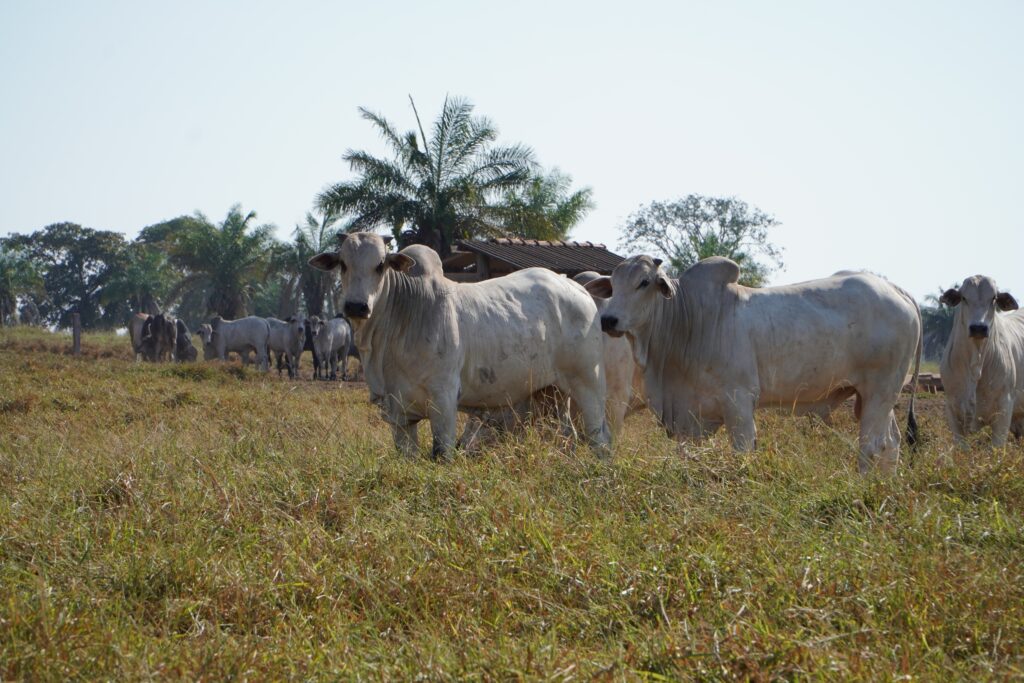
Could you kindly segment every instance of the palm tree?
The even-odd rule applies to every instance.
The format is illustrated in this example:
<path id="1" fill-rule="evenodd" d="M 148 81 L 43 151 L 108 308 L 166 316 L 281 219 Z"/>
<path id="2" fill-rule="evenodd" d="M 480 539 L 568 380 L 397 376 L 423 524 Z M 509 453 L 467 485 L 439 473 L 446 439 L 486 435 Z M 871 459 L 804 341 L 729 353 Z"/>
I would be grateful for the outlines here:
<path id="1" fill-rule="evenodd" d="M 572 229 L 594 208 L 591 189 L 587 187 L 571 192 L 571 177 L 555 169 L 546 174 L 536 174 L 522 187 L 511 189 L 505 193 L 503 205 L 497 212 L 503 217 L 502 226 L 504 233 L 528 239 L 555 240 L 564 240 Z"/>
<path id="2" fill-rule="evenodd" d="M 246 314 L 248 304 L 257 290 L 271 272 L 272 257 L 277 244 L 273 237 L 273 225 L 253 225 L 257 217 L 255 211 L 243 215 L 240 205 L 234 205 L 219 225 L 212 224 L 198 211 L 194 220 L 184 223 L 180 231 L 169 233 L 166 238 L 174 264 L 180 267 L 185 274 L 176 284 L 171 293 L 172 298 L 181 293 L 189 293 L 194 297 L 201 292 L 207 310 L 228 319 L 240 317 Z"/>
<path id="3" fill-rule="evenodd" d="M 318 196 L 318 206 L 325 212 L 353 214 L 346 230 L 367 230 L 383 226 L 390 229 L 399 245 L 422 243 L 433 247 L 444 256 L 448 255 L 455 240 L 500 228 L 500 221 L 491 202 L 507 191 L 527 184 L 535 167 L 532 150 L 524 145 L 492 146 L 498 131 L 487 118 L 472 116 L 473 105 L 462 98 L 446 98 L 441 113 L 434 123 L 431 137 L 427 139 L 414 103 L 410 97 L 419 132 L 411 131 L 401 134 L 381 115 L 360 107 L 360 114 L 375 126 L 391 150 L 391 159 L 374 157 L 369 152 L 349 150 L 344 157 L 358 177 L 331 186 Z"/>
<path id="4" fill-rule="evenodd" d="M 922 318 L 924 346 L 923 354 L 926 360 L 937 360 L 941 358 L 952 330 L 955 310 L 940 303 L 941 294 L 949 288 L 939 288 L 938 294 L 930 294 L 925 297 L 925 303 L 920 308 Z"/>
<path id="5" fill-rule="evenodd" d="M 319 217 L 312 212 L 307 212 L 304 224 L 296 224 L 291 252 L 292 266 L 298 278 L 298 289 L 304 298 L 307 314 L 323 317 L 325 302 L 332 300 L 337 288 L 337 281 L 334 274 L 315 269 L 307 264 L 310 258 L 335 246 L 335 238 L 340 217 L 338 213 L 331 211 L 321 211 Z"/>

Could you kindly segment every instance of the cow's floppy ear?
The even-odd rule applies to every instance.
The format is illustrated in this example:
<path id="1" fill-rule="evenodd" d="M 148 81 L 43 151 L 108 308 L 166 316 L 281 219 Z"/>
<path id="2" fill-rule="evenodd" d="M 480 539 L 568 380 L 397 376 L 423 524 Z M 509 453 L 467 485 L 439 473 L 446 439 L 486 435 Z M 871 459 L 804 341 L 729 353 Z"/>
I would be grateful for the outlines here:
<path id="1" fill-rule="evenodd" d="M 594 297 L 604 299 L 610 298 L 613 293 L 612 282 L 610 277 L 606 276 L 602 276 L 591 281 L 584 285 L 585 289 Z"/>
<path id="2" fill-rule="evenodd" d="M 950 307 L 954 307 L 962 301 L 962 296 L 958 290 L 954 289 L 948 289 L 943 293 L 939 299 L 940 303 Z"/>
<path id="3" fill-rule="evenodd" d="M 308 264 L 317 269 L 325 271 L 330 271 L 338 267 L 342 261 L 338 252 L 323 252 L 309 259 Z"/>
<path id="4" fill-rule="evenodd" d="M 417 262 L 411 257 L 401 252 L 387 255 L 385 259 L 389 267 L 400 272 L 406 272 L 412 268 Z"/>
<path id="5" fill-rule="evenodd" d="M 660 292 L 663 297 L 669 299 L 674 298 L 675 290 L 668 278 L 661 274 L 659 274 L 657 278 L 657 285 Z"/>
<path id="6" fill-rule="evenodd" d="M 1018 304 L 1014 297 L 1007 292 L 999 292 L 996 297 L 996 302 L 998 309 L 1005 312 L 1008 311 L 1018 310 Z"/>

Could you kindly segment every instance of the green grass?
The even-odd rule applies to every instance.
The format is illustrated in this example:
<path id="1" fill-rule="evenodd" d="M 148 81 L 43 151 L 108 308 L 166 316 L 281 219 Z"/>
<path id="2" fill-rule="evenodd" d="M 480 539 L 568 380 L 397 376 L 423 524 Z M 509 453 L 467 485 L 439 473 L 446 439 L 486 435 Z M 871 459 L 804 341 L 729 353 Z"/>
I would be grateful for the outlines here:
<path id="1" fill-rule="evenodd" d="M 940 415 L 941 398 L 921 397 L 924 446 L 895 479 L 857 475 L 855 424 L 845 411 L 835 426 L 765 413 L 759 417 L 760 450 L 734 455 L 721 436 L 683 458 L 647 413 L 630 418 L 611 465 L 598 463 L 585 448 L 566 453 L 543 427 L 500 442 L 477 459 L 458 457 L 451 465 L 404 461 L 392 452 L 390 434 L 358 385 L 283 381 L 231 366 L 134 364 L 125 338 L 85 335 L 83 359 L 62 355 L 69 339 L 32 331 L 0 331 L 0 679 L 279 678 L 376 679 L 632 679 L 692 678 L 994 679 L 1024 676 L 1024 449 L 955 454 Z"/>

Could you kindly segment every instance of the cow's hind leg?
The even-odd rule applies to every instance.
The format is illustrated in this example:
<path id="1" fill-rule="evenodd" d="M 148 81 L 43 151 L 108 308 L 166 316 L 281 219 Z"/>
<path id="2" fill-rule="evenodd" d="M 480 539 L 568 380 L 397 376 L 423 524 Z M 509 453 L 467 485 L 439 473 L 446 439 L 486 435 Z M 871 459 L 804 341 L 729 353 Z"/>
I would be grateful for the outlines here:
<path id="1" fill-rule="evenodd" d="M 598 457 L 608 461 L 612 456 L 611 444 L 612 440 L 606 417 L 605 394 L 603 387 L 603 377 L 597 376 L 592 377 L 588 374 L 586 378 L 559 387 L 567 394 L 578 410 L 583 422 L 587 442 Z"/>

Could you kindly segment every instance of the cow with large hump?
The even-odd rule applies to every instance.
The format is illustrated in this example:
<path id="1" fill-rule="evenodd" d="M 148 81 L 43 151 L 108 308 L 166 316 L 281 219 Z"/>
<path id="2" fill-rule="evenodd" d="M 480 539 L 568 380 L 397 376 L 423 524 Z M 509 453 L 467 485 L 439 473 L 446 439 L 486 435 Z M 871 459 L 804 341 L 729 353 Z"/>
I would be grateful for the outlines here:
<path id="1" fill-rule="evenodd" d="M 1005 445 L 1011 432 L 1018 439 L 1024 438 L 1024 315 L 1013 296 L 1006 292 L 1000 292 L 993 278 L 976 275 L 963 281 L 959 288 L 947 290 L 940 298 L 940 302 L 955 309 L 952 331 L 944 352 L 940 367 L 945 397 L 945 415 L 957 445 L 963 448 L 968 447 L 966 437 L 984 426 L 990 426 L 992 446 L 999 448 Z"/>
<path id="2" fill-rule="evenodd" d="M 407 273 L 416 263 L 407 253 L 387 253 L 381 236 L 369 233 L 343 234 L 339 251 L 322 253 L 310 259 L 310 265 L 323 270 L 340 269 L 345 315 L 351 321 L 372 401 L 381 407 L 384 419 L 391 425 L 396 447 L 409 457 L 418 453 L 417 426 L 424 419 L 430 420 L 435 457 L 449 458 L 456 443 L 456 411 L 485 411 L 522 403 L 537 391 L 552 385 L 568 394 L 579 408 L 588 442 L 599 456 L 610 456 L 610 434 L 604 416 L 605 388 L 600 321 L 594 302 L 578 284 L 544 269 L 531 268 L 479 283 L 454 283 L 436 272 L 416 277 Z"/>
<path id="3" fill-rule="evenodd" d="M 203 340 L 205 360 L 227 360 L 229 352 L 239 353 L 244 367 L 250 363 L 249 351 L 255 352 L 257 366 L 265 372 L 269 369 L 267 350 L 270 332 L 269 324 L 264 318 L 252 316 L 230 321 L 217 316 L 208 324 L 200 325 L 197 331 Z"/>
<path id="4" fill-rule="evenodd" d="M 738 285 L 740 267 L 728 258 L 714 257 L 701 261 L 674 279 L 664 273 L 659 260 L 637 255 L 618 264 L 612 275 L 589 282 L 587 290 L 608 300 L 602 315 L 602 328 L 611 335 L 628 335 L 637 361 L 644 369 L 644 384 L 648 405 L 673 438 L 699 440 L 725 425 L 736 450 L 755 448 L 754 409 L 768 405 L 799 413 L 827 413 L 854 394 L 860 426 L 858 467 L 862 473 L 874 466 L 891 473 L 898 463 L 900 434 L 893 410 L 912 366 L 916 388 L 922 345 L 922 327 L 918 305 L 908 293 L 874 274 L 843 272 L 827 278 L 792 285 L 759 289 Z M 908 442 L 914 445 L 917 430 L 911 395 L 908 419 Z"/>

